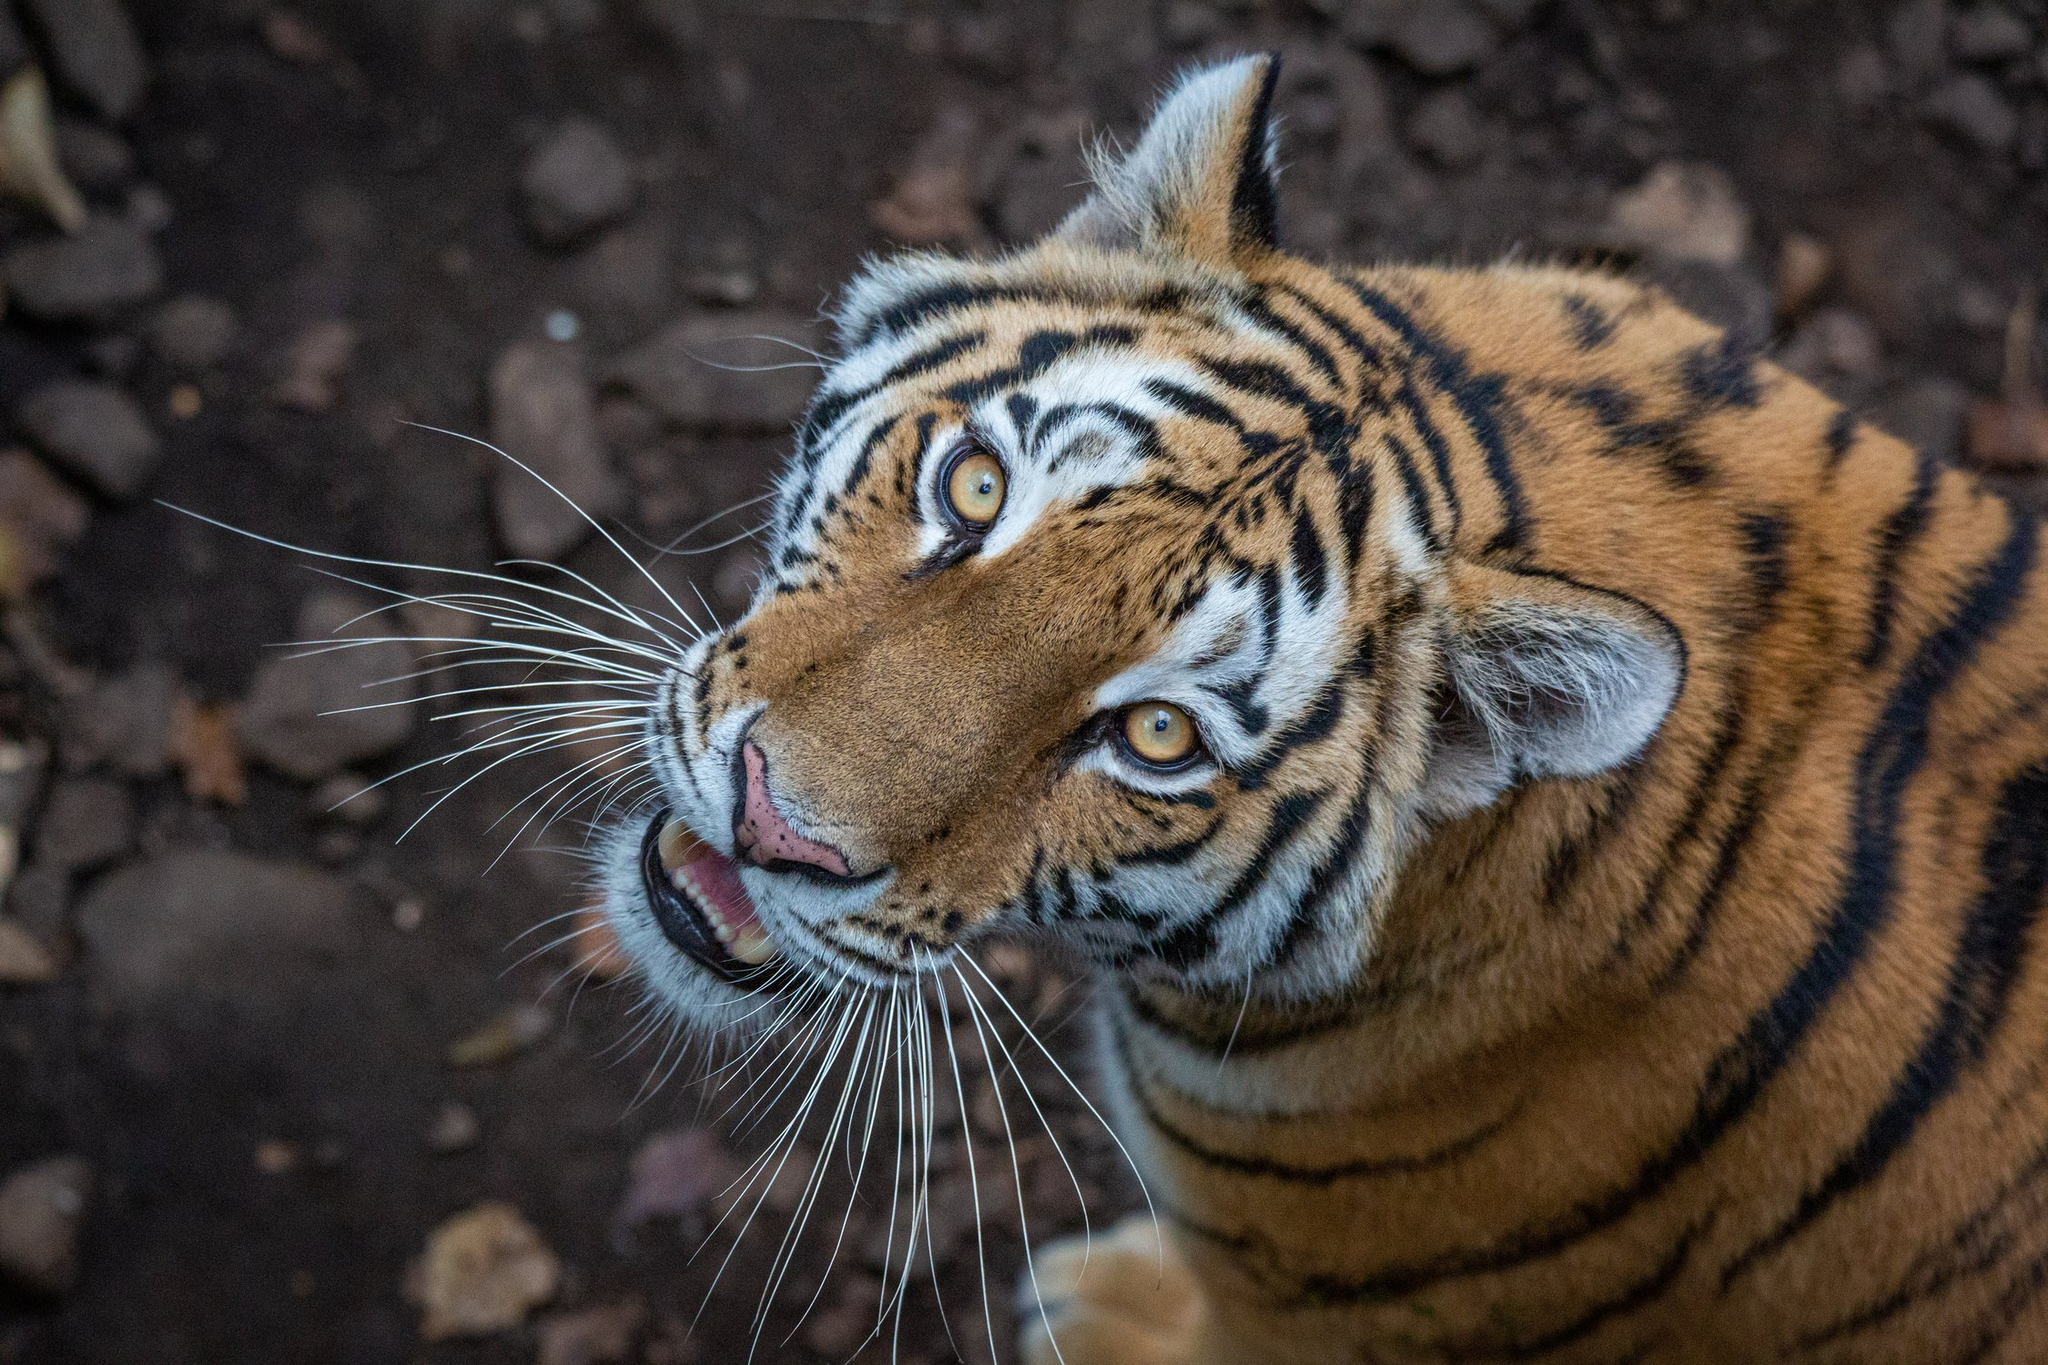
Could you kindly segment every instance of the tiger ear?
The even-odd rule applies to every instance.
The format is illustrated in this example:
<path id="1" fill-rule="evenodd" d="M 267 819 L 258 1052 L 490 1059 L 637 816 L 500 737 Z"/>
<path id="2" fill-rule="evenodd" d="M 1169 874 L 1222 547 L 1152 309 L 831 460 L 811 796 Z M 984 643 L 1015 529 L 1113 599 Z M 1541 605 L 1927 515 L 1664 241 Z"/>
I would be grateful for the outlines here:
<path id="1" fill-rule="evenodd" d="M 1189 71 L 1181 76 L 1157 109 L 1135 148 L 1120 158 L 1099 152 L 1092 160 L 1093 193 L 1056 228 L 1053 239 L 1113 248 L 1162 250 L 1212 265 L 1229 266 L 1276 248 L 1277 147 L 1271 108 L 1279 67 L 1279 56 L 1268 52 Z"/>
<path id="2" fill-rule="evenodd" d="M 1590 776 L 1624 763 L 1641 751 L 1661 726 L 1684 683 L 1686 654 L 1679 635 L 1664 617 L 1632 598 L 1555 578 L 1465 565 L 1452 571 L 1453 628 L 1446 643 L 1446 669 L 1435 694 L 1433 745 L 1423 782 L 1422 802 L 1427 813 L 1449 817 L 1487 804 L 1509 787 L 1527 778 Z"/>

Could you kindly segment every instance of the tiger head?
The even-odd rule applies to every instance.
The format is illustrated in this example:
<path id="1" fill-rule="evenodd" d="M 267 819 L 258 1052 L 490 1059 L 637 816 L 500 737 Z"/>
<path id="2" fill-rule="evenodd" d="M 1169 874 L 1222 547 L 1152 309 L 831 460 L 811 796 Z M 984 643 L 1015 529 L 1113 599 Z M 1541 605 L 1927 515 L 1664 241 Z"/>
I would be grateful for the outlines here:
<path id="1" fill-rule="evenodd" d="M 1041 243 L 991 261 L 920 252 L 873 264 L 848 288 L 836 314 L 840 358 L 825 371 L 775 495 L 766 571 L 744 618 L 692 645 L 662 681 L 645 737 L 666 809 L 614 840 L 609 913 L 623 940 L 675 1007 L 707 1024 L 731 1019 L 761 982 L 900 982 L 1001 931 L 1052 936 L 1111 970 L 1200 991 L 1230 984 L 1297 1000 L 1343 987 L 1371 956 L 1377 914 L 1417 839 L 1529 778 L 1591 774 L 1629 760 L 1658 729 L 1682 681 L 1682 649 L 1658 614 L 1629 600 L 1492 563 L 1499 545 L 1447 524 L 1417 481 L 1441 452 L 1416 447 L 1412 411 L 1437 407 L 1458 376 L 1419 339 L 1372 318 L 1370 288 L 1281 251 L 1275 241 L 1274 59 L 1259 55 L 1187 74 L 1129 154 L 1097 161 L 1093 194 Z"/>

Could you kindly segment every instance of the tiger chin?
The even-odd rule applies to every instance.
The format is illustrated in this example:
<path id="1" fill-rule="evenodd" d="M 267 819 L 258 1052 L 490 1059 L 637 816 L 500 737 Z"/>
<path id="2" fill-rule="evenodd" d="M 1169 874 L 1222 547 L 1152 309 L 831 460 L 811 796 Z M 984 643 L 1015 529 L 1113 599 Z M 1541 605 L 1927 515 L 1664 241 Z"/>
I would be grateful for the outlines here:
<path id="1" fill-rule="evenodd" d="M 691 646 L 664 679 L 644 736 L 664 808 L 612 837 L 608 914 L 664 1001 L 709 1029 L 732 1027 L 766 990 L 877 991 L 937 971 L 995 934 L 1052 941 L 1092 962 L 1108 1115 L 1151 1188 L 1161 1219 L 1036 1253 L 1021 1351 L 1035 1365 L 1411 1361 L 2035 1360 L 2048 1346 L 2048 962 L 2036 923 L 2048 878 L 2048 620 L 2035 522 L 1960 473 L 1941 469 L 1646 286 L 1603 274 L 1519 264 L 1473 269 L 1323 267 L 1278 246 L 1272 57 L 1255 56 L 1185 74 L 1128 154 L 1098 160 L 1093 191 L 1046 240 L 993 260 L 910 253 L 868 265 L 837 305 L 837 347 L 776 490 L 768 568 L 745 617 Z"/>

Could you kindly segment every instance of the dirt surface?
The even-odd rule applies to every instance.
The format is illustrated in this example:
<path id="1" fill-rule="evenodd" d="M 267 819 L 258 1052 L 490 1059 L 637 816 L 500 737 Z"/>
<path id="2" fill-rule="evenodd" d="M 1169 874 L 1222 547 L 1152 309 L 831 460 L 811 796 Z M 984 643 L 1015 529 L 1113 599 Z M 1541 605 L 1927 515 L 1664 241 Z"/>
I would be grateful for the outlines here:
<path id="1" fill-rule="evenodd" d="M 760 1148 L 682 1068 L 647 1096 L 676 1055 L 640 1037 L 631 987 L 576 989 L 579 944 L 538 953 L 582 896 L 573 819 L 515 842 L 500 816 L 561 767 L 509 764 L 412 824 L 452 782 L 445 768 L 403 776 L 361 805 L 326 811 L 353 788 L 449 750 L 458 727 L 399 711 L 322 724 L 309 713 L 364 680 L 333 661 L 281 666 L 272 647 L 351 614 L 306 560 L 174 514 L 156 498 L 319 551 L 481 570 L 512 552 L 561 559 L 600 586 L 649 603 L 626 560 L 481 448 L 407 423 L 500 437 L 646 550 L 765 488 L 809 370 L 711 371 L 690 357 L 803 362 L 751 333 L 823 346 L 815 314 L 863 254 L 905 239 L 985 251 L 1044 229 L 1074 200 L 1083 133 L 1132 130 L 1169 71 L 1201 56 L 1272 47 L 1286 55 L 1283 227 L 1299 250 L 1335 256 L 1484 260 L 1506 252 L 1601 261 L 1661 280 L 1718 319 L 1771 334 L 1784 359 L 1949 460 L 2000 456 L 1969 405 L 2025 388 L 2007 325 L 2048 261 L 2048 42 L 2037 6 L 1808 0 L 1767 6 L 1507 0 L 988 5 L 440 0 L 161 0 L 133 7 L 134 48 L 112 4 L 79 5 L 69 26 L 24 0 L 26 40 L 56 85 L 59 152 L 93 219 L 67 240 L 26 207 L 0 209 L 0 421 L 24 452 L 1 453 L 0 820 L 20 847 L 0 939 L 0 1207 L 30 1209 L 0 1241 L 0 1362 L 738 1361 L 800 1191 L 781 1181 L 689 1334 L 724 1253 L 710 1177 Z M 757 1359 L 846 1360 L 872 1320 L 886 1187 L 852 1207 L 835 1176 L 773 1301 Z M 940 1160 L 941 1256 L 907 1297 L 901 1360 L 985 1359 L 974 1199 L 954 1142 Z M 982 1081 L 968 1093 L 996 1340 L 1010 1357 L 1009 1290 L 1021 1261 L 1010 1161 Z M 1102 1132 L 1042 1059 L 1024 1065 L 1100 1219 L 1139 1201 Z M 744 600 L 755 551 L 745 543 L 654 559 L 664 585 L 727 612 Z M 1079 1228 L 1077 1202 L 1048 1140 L 1029 1137 L 1019 1167 L 1034 1238 Z M 1051 969 L 1009 961 L 1001 980 L 1071 1059 L 1080 993 Z M 479 1336 L 425 1285 L 465 1236 L 489 1245 Z M 700 550 L 747 526 L 744 513 L 685 542 Z M 386 569 L 377 581 L 417 590 L 425 575 Z"/>

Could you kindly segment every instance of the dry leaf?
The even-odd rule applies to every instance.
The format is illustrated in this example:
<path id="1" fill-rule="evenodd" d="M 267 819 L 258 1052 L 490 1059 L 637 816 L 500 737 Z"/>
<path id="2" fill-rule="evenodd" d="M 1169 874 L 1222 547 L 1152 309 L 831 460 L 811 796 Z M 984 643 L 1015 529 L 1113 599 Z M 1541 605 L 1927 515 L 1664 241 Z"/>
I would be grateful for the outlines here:
<path id="1" fill-rule="evenodd" d="M 560 1284 L 560 1266 L 556 1257 L 516 1209 L 501 1202 L 486 1202 L 444 1221 L 430 1236 L 424 1252 L 408 1272 L 408 1294 L 423 1310 L 421 1335 L 428 1340 L 485 1335 L 519 1326 L 533 1309 L 552 1299 Z"/>
<path id="2" fill-rule="evenodd" d="M 545 1010 L 535 1005 L 522 1005 L 503 1012 L 475 1032 L 451 1044 L 446 1055 L 450 1066 L 465 1068 L 480 1067 L 501 1064 L 536 1044 L 550 1032 L 554 1020 Z"/>
<path id="3" fill-rule="evenodd" d="M 247 798 L 245 763 L 235 731 L 236 706 L 232 703 L 202 704 L 181 693 L 173 705 L 170 747 L 172 760 L 183 772 L 185 790 L 191 799 L 239 807 Z"/>

